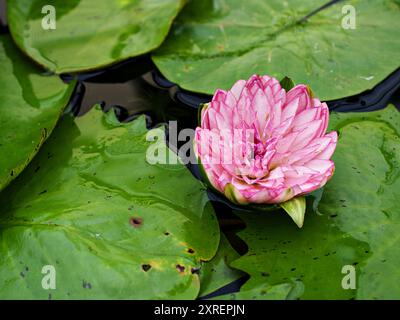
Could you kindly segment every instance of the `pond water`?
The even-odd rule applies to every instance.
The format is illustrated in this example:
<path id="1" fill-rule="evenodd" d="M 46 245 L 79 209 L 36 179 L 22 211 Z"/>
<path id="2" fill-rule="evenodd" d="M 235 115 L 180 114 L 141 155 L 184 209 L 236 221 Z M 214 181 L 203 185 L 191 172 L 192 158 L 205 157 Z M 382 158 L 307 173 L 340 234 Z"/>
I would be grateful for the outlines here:
<path id="1" fill-rule="evenodd" d="M 199 104 L 210 101 L 211 96 L 195 94 L 183 90 L 163 77 L 155 68 L 151 61 L 150 57 L 146 55 L 114 66 L 104 70 L 90 74 L 78 74 L 79 83 L 73 105 L 74 113 L 78 116 L 82 116 L 96 104 L 100 104 L 107 110 L 112 107 L 116 108 L 118 117 L 122 121 L 128 121 L 140 114 L 147 114 L 149 127 L 164 124 L 171 120 L 178 120 L 179 128 L 195 128 L 197 124 L 197 108 Z M 390 75 L 382 82 L 372 89 L 354 96 L 327 102 L 330 110 L 338 112 L 348 112 L 352 111 L 361 112 L 378 110 L 386 107 L 388 103 L 394 103 L 400 110 L 400 68 Z M 72 79 L 73 75 L 62 75 L 63 80 L 68 82 Z"/>
<path id="2" fill-rule="evenodd" d="M 5 0 L 0 0 L 0 33 L 3 27 L 6 26 L 6 5 Z"/>

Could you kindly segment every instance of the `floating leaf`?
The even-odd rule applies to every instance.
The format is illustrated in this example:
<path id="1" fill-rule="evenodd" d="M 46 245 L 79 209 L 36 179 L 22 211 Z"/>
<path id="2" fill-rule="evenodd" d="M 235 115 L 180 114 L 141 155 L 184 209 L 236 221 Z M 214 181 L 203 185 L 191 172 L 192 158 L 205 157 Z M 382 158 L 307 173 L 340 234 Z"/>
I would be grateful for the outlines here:
<path id="1" fill-rule="evenodd" d="M 336 152 L 333 157 L 336 167 L 335 174 L 325 187 L 318 205 L 308 204 L 307 222 L 302 229 L 298 229 L 288 221 L 286 216 L 274 214 L 239 214 L 248 226 L 239 234 L 249 247 L 249 253 L 230 264 L 234 267 L 251 274 L 250 282 L 254 285 L 264 280 L 272 285 L 281 283 L 287 279 L 300 279 L 304 285 L 304 292 L 301 299 L 400 299 L 400 289 L 397 285 L 400 273 L 397 267 L 400 263 L 400 241 L 399 237 L 400 211 L 398 204 L 398 197 L 400 193 L 400 113 L 392 105 L 383 110 L 369 113 L 332 113 L 329 130 L 338 130 L 340 134 Z M 342 280 L 347 274 L 348 265 L 355 268 L 355 290 L 342 288 Z"/>
<path id="2" fill-rule="evenodd" d="M 230 262 L 238 258 L 239 258 L 239 254 L 232 247 L 226 238 L 221 232 L 221 238 L 219 247 L 217 253 L 213 259 L 202 266 L 200 270 L 200 276 L 201 286 L 200 297 L 205 296 L 238 279 L 244 275 L 244 273 L 238 270 L 229 267 Z"/>
<path id="3" fill-rule="evenodd" d="M 400 6 L 398 1 L 390 0 L 360 1 L 361 0 L 339 1 L 305 20 L 303 19 L 328 1 L 273 0 L 268 1 L 260 0 L 204 0 L 189 2 L 178 18 L 169 36 L 160 49 L 154 53 L 153 59 L 162 74 L 185 89 L 196 92 L 211 94 L 218 88 L 228 89 L 239 79 L 247 79 L 253 74 L 268 74 L 280 79 L 285 76 L 292 78 L 296 83 L 305 83 L 311 86 L 321 100 L 331 100 L 356 94 L 372 87 L 379 83 L 399 66 L 400 39 L 397 35 L 400 28 Z M 351 5 L 355 10 L 355 29 L 345 29 L 353 11 L 346 9 L 345 5 Z"/>
<path id="4" fill-rule="evenodd" d="M 212 299 L 219 300 L 281 300 L 290 299 L 291 295 L 291 292 L 295 289 L 295 285 L 291 283 L 284 283 L 271 286 L 267 283 L 263 283 L 261 282 L 251 288 L 246 288 L 246 285 L 237 293 L 228 294 L 219 296 Z"/>
<path id="5" fill-rule="evenodd" d="M 50 3 L 46 0 L 9 0 L 8 4 L 8 20 L 11 33 L 17 44 L 33 59 L 40 64 L 57 73 L 62 73 L 88 70 L 103 67 L 119 61 L 146 53 L 158 47 L 167 35 L 173 20 L 184 4 L 184 0 L 128 0 L 122 1 L 98 0 L 94 1 L 90 0 L 57 0 Z M 46 29 L 53 14 L 50 4 L 54 7 L 56 20 L 55 29 Z M 43 8 L 45 13 L 41 13 Z M 44 23 L 46 28 L 42 28 Z"/>
<path id="6" fill-rule="evenodd" d="M 53 129 L 64 108 L 67 104 L 75 85 L 74 81 L 70 85 L 64 84 L 57 76 L 44 76 L 42 70 L 33 64 L 16 49 L 9 36 L 1 35 L 0 40 L 0 158 L 0 190 L 9 184 L 29 163 Z"/>
<path id="7" fill-rule="evenodd" d="M 0 293 L 1 299 L 195 299 L 200 291 L 199 275 L 194 271 L 215 255 L 219 242 L 219 228 L 212 207 L 202 186 L 176 158 L 170 158 L 170 164 L 149 165 L 146 160 L 146 153 L 151 143 L 146 141 L 147 130 L 144 116 L 130 123 L 120 124 L 112 111 L 105 118 L 100 110 L 93 110 L 81 118 L 74 119 L 66 116 L 24 173 L 0 195 L 0 278 L 2 282 Z M 42 268 L 49 265 L 54 266 L 56 274 L 56 290 L 44 290 L 41 284 L 43 279 Z M 165 143 L 158 143 L 160 153 L 169 151 Z M 163 132 L 161 128 L 150 131 L 157 136 L 162 136 Z"/>

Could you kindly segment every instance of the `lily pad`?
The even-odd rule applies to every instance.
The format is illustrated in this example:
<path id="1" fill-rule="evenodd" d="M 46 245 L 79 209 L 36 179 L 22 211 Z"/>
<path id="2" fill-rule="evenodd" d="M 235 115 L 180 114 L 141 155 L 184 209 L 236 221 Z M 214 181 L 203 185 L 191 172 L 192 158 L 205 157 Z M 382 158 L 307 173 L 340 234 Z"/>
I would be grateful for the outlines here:
<path id="1" fill-rule="evenodd" d="M 97 0 L 94 4 L 93 0 L 58 0 L 50 2 L 46 0 L 9 0 L 8 4 L 8 22 L 11 33 L 18 46 L 33 59 L 40 64 L 57 73 L 63 73 L 89 70 L 106 66 L 122 60 L 146 53 L 158 47 L 167 35 L 173 20 L 184 4 L 184 0 L 127 0 L 121 1 Z M 53 12 L 49 4 L 55 9 L 55 29 L 47 29 L 47 25 L 51 20 Z M 46 28 L 41 25 L 44 20 Z"/>
<path id="2" fill-rule="evenodd" d="M 211 261 L 204 263 L 200 271 L 201 289 L 199 296 L 203 297 L 244 276 L 245 274 L 238 270 L 234 269 L 229 266 L 230 262 L 236 259 L 240 256 L 230 244 L 226 237 L 221 232 L 221 238 L 219 247 L 217 253 Z"/>
<path id="3" fill-rule="evenodd" d="M 238 291 L 240 292 L 230 294 L 222 295 L 212 299 L 219 300 L 285 300 L 293 289 L 293 285 L 289 283 L 278 284 L 273 286 L 269 285 L 266 283 L 260 283 L 257 287 L 250 289 L 246 289 Z"/>
<path id="4" fill-rule="evenodd" d="M 269 1 L 257 0 L 206 0 L 204 1 L 192 1 L 185 7 L 163 45 L 153 54 L 153 60 L 163 75 L 183 88 L 195 92 L 213 94 L 217 88 L 228 89 L 239 79 L 246 79 L 253 74 L 268 74 L 279 79 L 288 76 L 297 83 L 308 83 L 322 100 L 331 100 L 353 95 L 373 87 L 399 67 L 398 53 L 400 49 L 400 39 L 397 35 L 400 28 L 400 6 L 398 1 L 392 0 L 360 1 L 361 0 L 339 1 L 304 20 L 312 12 L 328 1 L 319 1 L 273 0 Z M 355 29 L 344 29 L 348 27 L 353 12 L 351 8 L 355 9 Z"/>
<path id="5" fill-rule="evenodd" d="M 257 214 L 245 213 L 239 214 L 248 227 L 238 234 L 249 245 L 249 253 L 230 264 L 234 267 L 251 274 L 248 285 L 253 287 L 264 280 L 272 285 L 281 283 L 290 279 L 300 280 L 304 285 L 303 299 L 400 299 L 400 289 L 397 284 L 400 278 L 400 272 L 397 267 L 400 263 L 400 209 L 398 205 L 398 196 L 400 192 L 400 113 L 395 107 L 390 106 L 384 110 L 368 113 L 344 113 L 331 115 L 330 130 L 339 130 L 339 142 L 333 158 L 337 167 L 334 176 L 325 186 L 321 197 L 308 197 L 307 218 L 302 229 L 298 229 L 291 223 L 290 218 L 279 214 Z M 348 276 L 354 276 L 354 286 L 341 286 Z M 353 269 L 354 275 L 348 272 Z"/>
<path id="6" fill-rule="evenodd" d="M 219 226 L 212 207 L 202 186 L 182 164 L 151 165 L 146 160 L 146 152 L 151 142 L 146 141 L 147 132 L 160 136 L 163 132 L 160 128 L 147 131 L 144 115 L 130 123 L 120 124 L 112 111 L 105 116 L 99 109 L 93 109 L 83 117 L 75 120 L 66 115 L 53 134 L 23 174 L 0 195 L 0 276 L 1 282 L 0 299 L 195 299 L 200 291 L 199 277 L 196 271 L 204 261 L 210 260 L 215 255 L 219 242 Z M 49 268 L 53 268 L 56 277 L 54 289 L 42 285 L 51 283 Z M 158 146 L 160 152 L 169 150 L 163 141 Z"/>
<path id="7" fill-rule="evenodd" d="M 31 160 L 52 131 L 65 106 L 67 105 L 76 83 L 72 82 L 68 85 L 62 82 L 58 77 L 45 75 L 41 69 L 34 65 L 18 51 L 8 35 L 0 35 L 0 163 L 0 190 L 6 187 L 26 166 Z"/>

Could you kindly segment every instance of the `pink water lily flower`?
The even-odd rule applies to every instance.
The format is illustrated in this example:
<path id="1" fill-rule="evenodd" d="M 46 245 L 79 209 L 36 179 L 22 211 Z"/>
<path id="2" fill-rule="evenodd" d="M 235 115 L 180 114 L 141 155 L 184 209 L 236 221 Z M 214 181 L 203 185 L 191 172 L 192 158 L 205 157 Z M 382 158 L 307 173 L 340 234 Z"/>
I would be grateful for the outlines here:
<path id="1" fill-rule="evenodd" d="M 224 194 L 232 201 L 239 204 L 255 203 L 260 204 L 282 203 L 294 197 L 306 194 L 324 186 L 334 173 L 334 163 L 330 159 L 336 147 L 337 132 L 326 133 L 329 117 L 329 111 L 327 105 L 314 97 L 306 85 L 300 84 L 295 86 L 287 92 L 281 86 L 280 82 L 273 77 L 253 75 L 248 81 L 240 80 L 229 91 L 217 90 L 211 102 L 205 105 L 201 113 L 201 126 L 196 128 L 195 141 L 195 152 L 209 182 L 215 189 Z"/>

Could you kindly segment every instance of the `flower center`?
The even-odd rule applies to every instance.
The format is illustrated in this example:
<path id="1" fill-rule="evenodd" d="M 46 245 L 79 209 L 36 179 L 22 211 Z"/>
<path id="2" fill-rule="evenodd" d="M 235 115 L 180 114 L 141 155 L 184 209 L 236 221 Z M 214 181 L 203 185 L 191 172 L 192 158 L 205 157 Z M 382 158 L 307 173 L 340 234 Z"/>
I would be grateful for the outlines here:
<path id="1" fill-rule="evenodd" d="M 254 151 L 254 159 L 257 160 L 263 157 L 265 153 L 265 149 L 266 149 L 262 142 L 259 142 L 255 144 Z"/>

